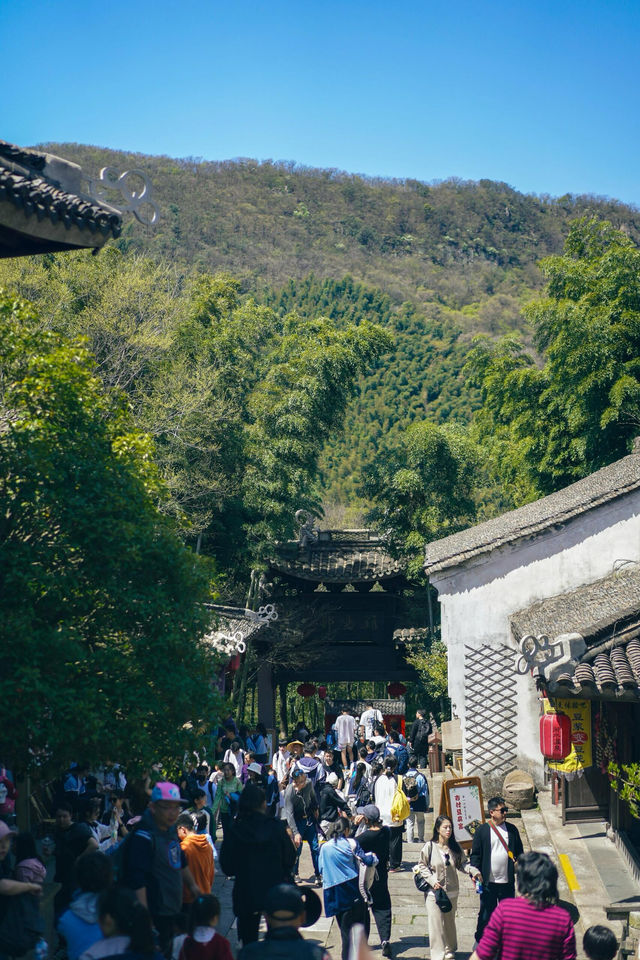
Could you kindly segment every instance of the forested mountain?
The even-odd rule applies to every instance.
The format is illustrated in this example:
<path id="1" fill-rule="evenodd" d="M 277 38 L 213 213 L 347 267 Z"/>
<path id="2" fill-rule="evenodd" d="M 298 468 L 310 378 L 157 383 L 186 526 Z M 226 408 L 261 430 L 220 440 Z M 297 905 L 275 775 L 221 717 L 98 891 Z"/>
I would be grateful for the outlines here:
<path id="1" fill-rule="evenodd" d="M 361 382 L 361 394 L 348 411 L 345 436 L 328 441 L 323 459 L 325 503 L 358 509 L 357 485 L 362 468 L 409 423 L 422 417 L 441 422 L 467 419 L 478 399 L 462 383 L 461 370 L 474 333 L 497 335 L 516 329 L 529 336 L 520 308 L 542 288 L 542 278 L 536 263 L 545 255 L 560 252 L 571 220 L 587 213 L 608 220 L 637 240 L 640 236 L 640 212 L 615 201 L 591 197 L 537 197 L 518 193 L 507 185 L 486 180 L 475 183 L 452 180 L 436 184 L 366 178 L 333 170 L 317 170 L 288 163 L 242 159 L 218 162 L 130 154 L 75 144 L 46 144 L 48 150 L 80 163 L 85 171 L 95 174 L 105 165 L 120 170 L 138 168 L 150 176 L 161 217 L 156 227 L 147 228 L 128 218 L 118 246 L 169 260 L 187 270 L 228 271 L 242 280 L 242 288 L 283 314 L 294 310 L 305 317 L 327 315 L 339 325 L 350 319 L 370 318 L 391 331 L 396 345 Z"/>

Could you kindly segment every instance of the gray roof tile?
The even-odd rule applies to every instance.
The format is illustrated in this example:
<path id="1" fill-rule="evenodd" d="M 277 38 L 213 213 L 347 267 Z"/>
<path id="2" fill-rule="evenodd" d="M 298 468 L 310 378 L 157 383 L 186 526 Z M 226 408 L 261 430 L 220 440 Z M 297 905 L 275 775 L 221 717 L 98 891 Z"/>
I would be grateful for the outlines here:
<path id="1" fill-rule="evenodd" d="M 426 548 L 425 570 L 429 574 L 457 566 L 474 557 L 486 553 L 503 545 L 532 536 L 557 524 L 561 524 L 602 504 L 640 487 L 640 455 L 634 452 L 559 491 L 495 518 L 429 544 Z"/>

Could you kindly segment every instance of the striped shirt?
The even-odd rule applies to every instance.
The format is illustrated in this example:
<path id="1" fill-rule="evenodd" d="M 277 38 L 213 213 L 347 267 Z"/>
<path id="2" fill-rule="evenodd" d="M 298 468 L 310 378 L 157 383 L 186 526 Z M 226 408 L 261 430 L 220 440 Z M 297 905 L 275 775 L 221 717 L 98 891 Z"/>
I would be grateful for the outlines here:
<path id="1" fill-rule="evenodd" d="M 576 941 L 572 923 L 568 912 L 559 906 L 552 905 L 537 907 L 523 897 L 502 900 L 493 912 L 476 951 L 480 960 L 494 960 L 498 957 L 502 960 L 576 960 Z"/>

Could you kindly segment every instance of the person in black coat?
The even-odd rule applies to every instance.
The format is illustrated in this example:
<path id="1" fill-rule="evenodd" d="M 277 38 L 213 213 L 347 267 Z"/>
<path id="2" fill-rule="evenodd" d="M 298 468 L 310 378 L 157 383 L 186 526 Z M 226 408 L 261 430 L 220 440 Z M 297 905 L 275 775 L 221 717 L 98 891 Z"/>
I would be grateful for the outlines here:
<path id="1" fill-rule="evenodd" d="M 432 726 L 430 721 L 426 717 L 426 712 L 423 708 L 416 710 L 416 718 L 412 726 L 407 739 L 411 752 L 415 754 L 417 758 L 417 765 L 422 769 L 426 768 L 427 762 L 429 743 L 429 736 L 432 731 Z"/>
<path id="2" fill-rule="evenodd" d="M 506 823 L 507 807 L 503 797 L 495 796 L 488 801 L 489 821 L 480 826 L 474 835 L 470 859 L 471 866 L 481 875 L 483 890 L 480 896 L 480 906 L 475 937 L 476 943 L 478 943 L 493 911 L 501 900 L 515 896 L 515 864 L 518 858 L 523 852 L 523 844 L 518 830 L 512 823 Z"/>
<path id="3" fill-rule="evenodd" d="M 237 818 L 230 823 L 224 837 L 220 852 L 220 864 L 223 871 L 228 877 L 235 877 L 232 899 L 233 909 L 237 919 L 238 936 L 244 945 L 258 940 L 260 913 L 264 908 L 268 891 L 274 886 L 289 881 L 296 859 L 297 852 L 285 822 L 267 816 L 265 791 L 257 785 L 247 784 L 239 798 L 239 810 Z"/>

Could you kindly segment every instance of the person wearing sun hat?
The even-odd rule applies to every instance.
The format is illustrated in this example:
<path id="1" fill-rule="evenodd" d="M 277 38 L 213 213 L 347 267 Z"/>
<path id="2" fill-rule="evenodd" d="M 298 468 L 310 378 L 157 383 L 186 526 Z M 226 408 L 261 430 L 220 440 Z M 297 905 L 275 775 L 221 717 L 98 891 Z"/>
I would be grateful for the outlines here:
<path id="1" fill-rule="evenodd" d="M 331 960 L 329 953 L 320 945 L 304 939 L 298 930 L 302 927 L 310 927 L 318 920 L 322 911 L 321 900 L 312 888 L 300 888 L 290 884 L 283 883 L 272 887 L 267 894 L 263 911 L 267 925 L 267 932 L 263 941 L 250 943 L 241 950 L 238 960 L 296 960 Z"/>
<path id="2" fill-rule="evenodd" d="M 159 782 L 153 787 L 149 804 L 129 842 L 124 868 L 123 884 L 136 892 L 137 899 L 149 909 L 155 927 L 158 932 L 160 951 L 170 957 L 175 922 L 182 908 L 183 884 L 197 899 L 200 891 L 188 867 L 186 856 L 181 849 L 176 827 L 176 822 L 182 808 L 188 805 L 189 801 L 181 797 L 179 787 L 171 782 Z"/>

